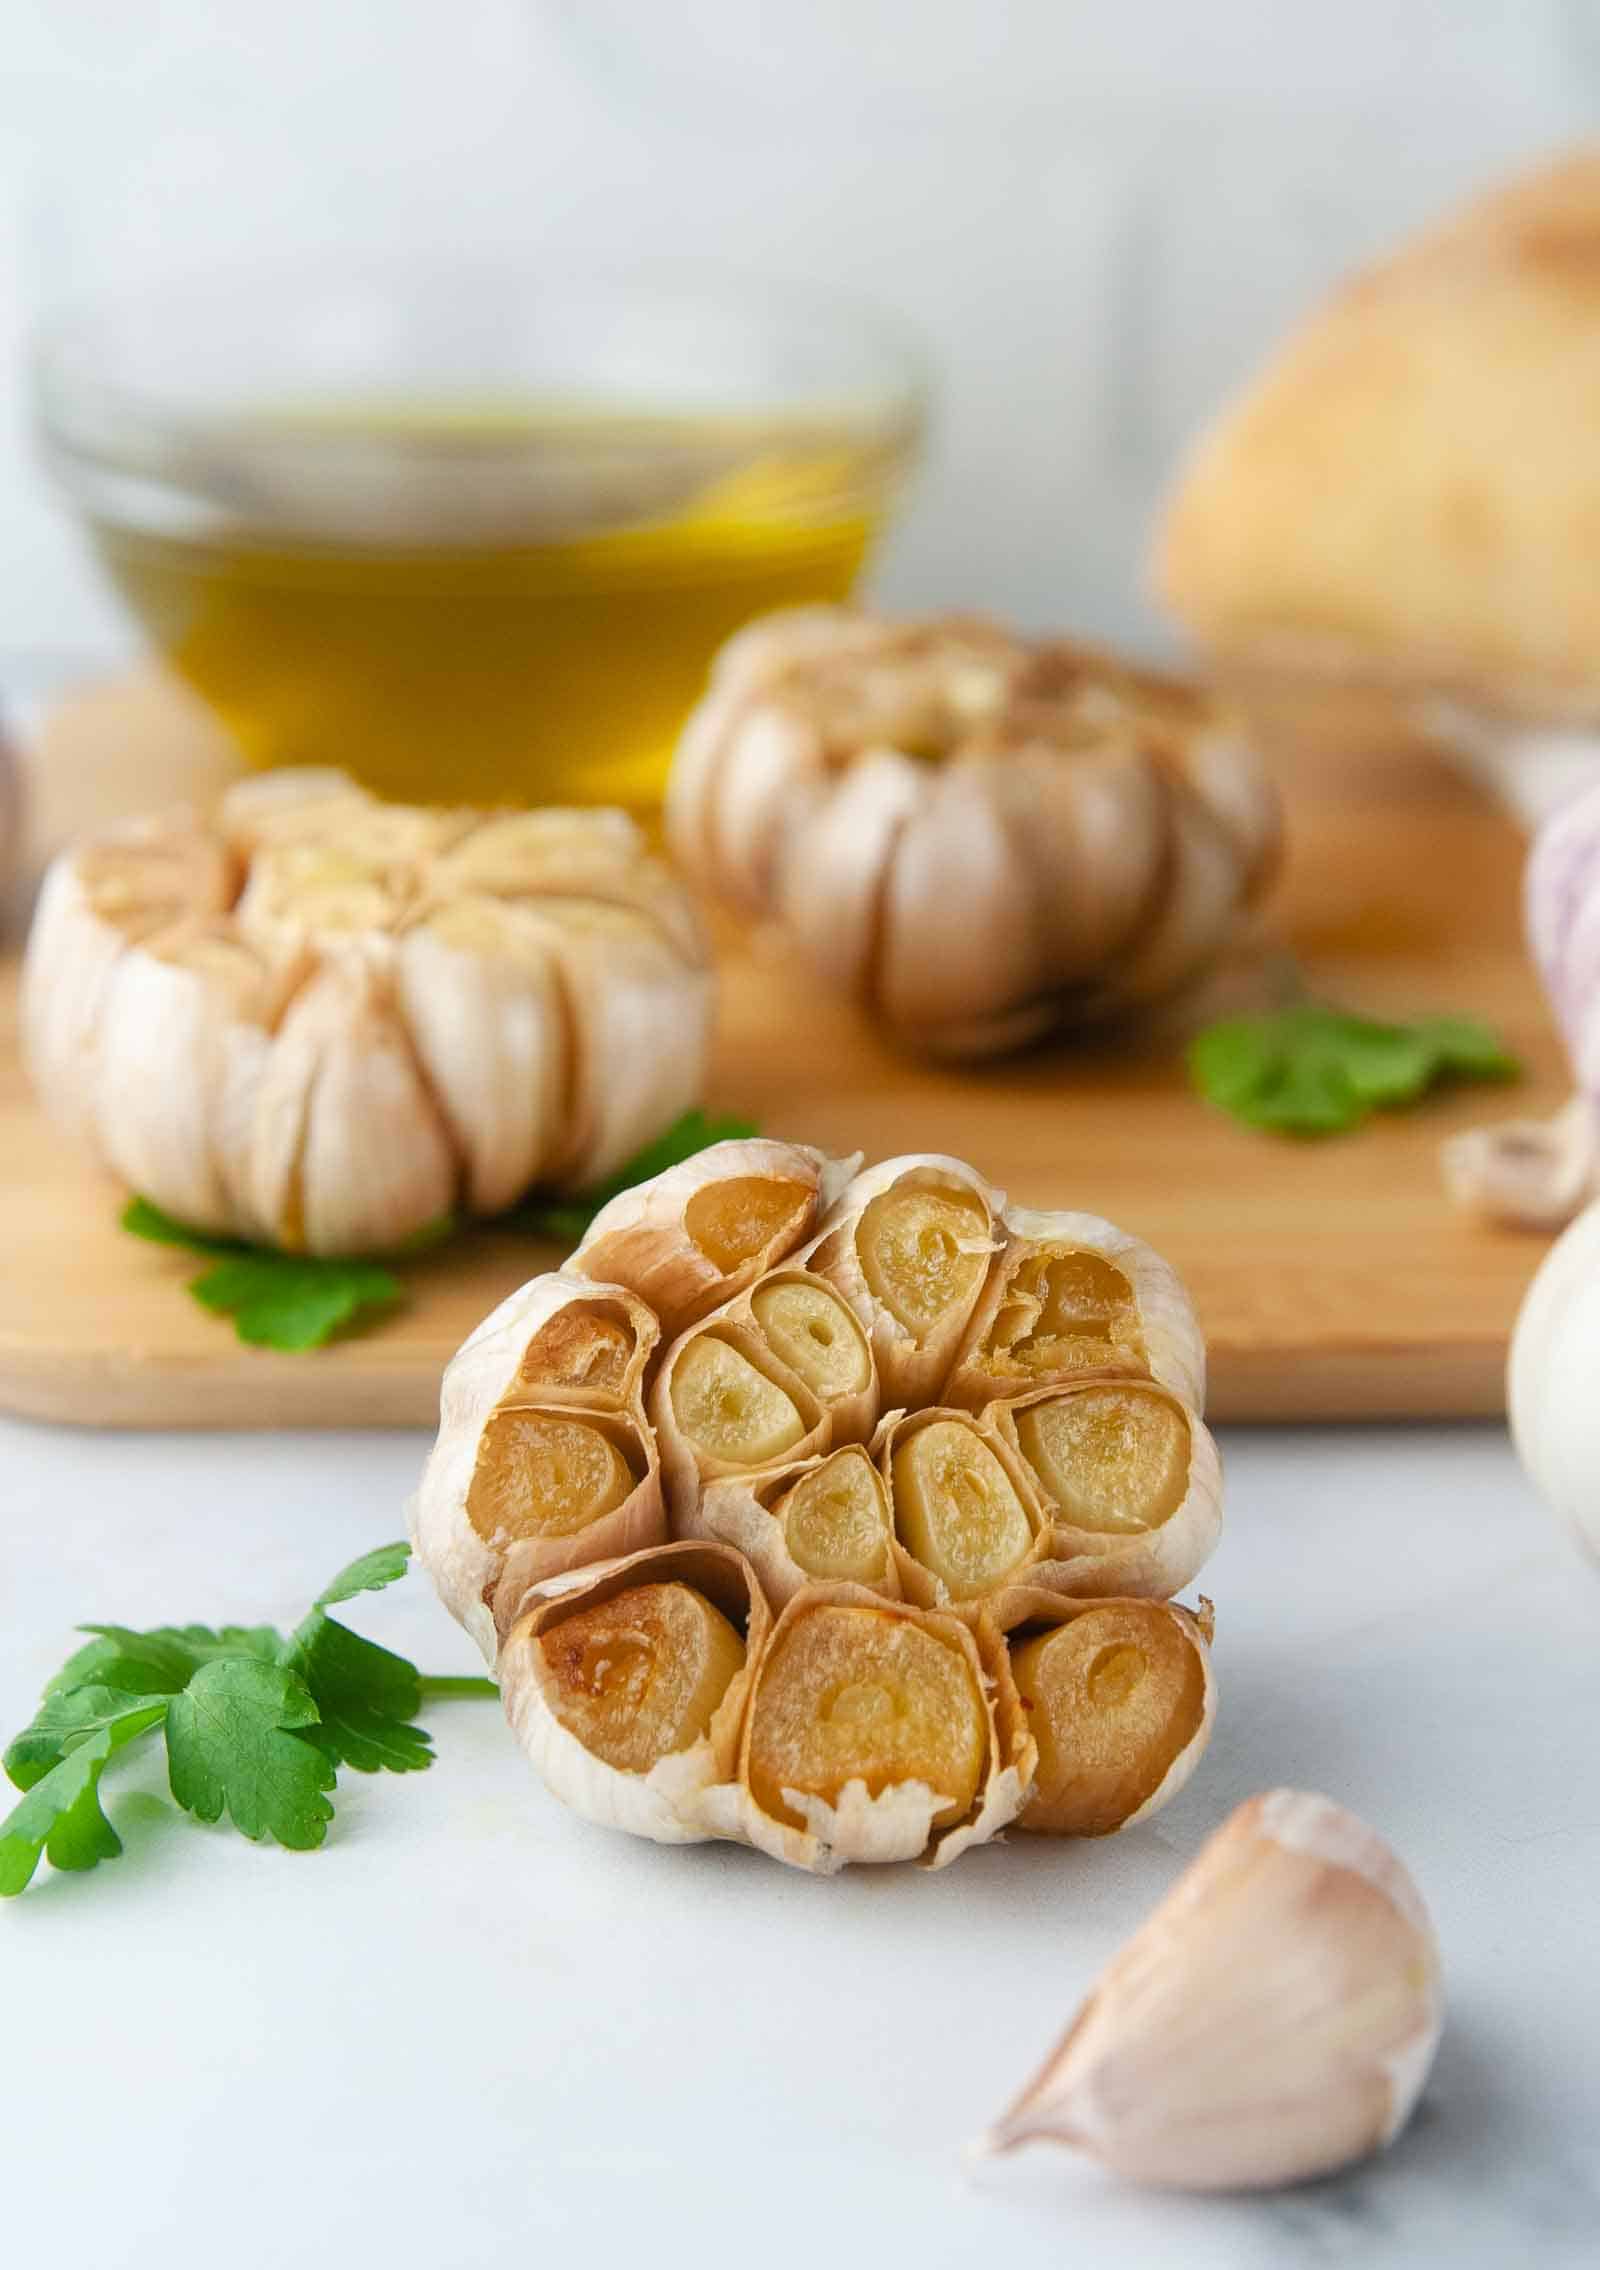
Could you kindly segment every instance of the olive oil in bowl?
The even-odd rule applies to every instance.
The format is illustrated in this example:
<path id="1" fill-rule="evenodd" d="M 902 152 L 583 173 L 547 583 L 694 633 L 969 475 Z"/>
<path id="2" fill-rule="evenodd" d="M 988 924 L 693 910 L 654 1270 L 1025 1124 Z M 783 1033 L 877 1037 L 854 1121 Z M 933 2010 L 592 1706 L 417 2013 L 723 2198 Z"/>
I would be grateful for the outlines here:
<path id="1" fill-rule="evenodd" d="M 337 763 L 386 795 L 411 799 L 658 804 L 674 741 L 718 645 L 754 614 L 848 594 L 915 451 L 920 413 L 916 383 L 879 341 L 853 339 L 834 314 L 780 302 L 739 309 L 607 291 L 536 301 L 529 318 L 470 327 L 472 378 L 440 307 L 373 301 L 370 286 L 359 324 L 321 299 L 256 313 L 265 368 L 251 368 L 250 324 L 216 344 L 193 301 L 87 321 L 42 346 L 36 371 L 46 453 L 83 513 L 100 559 L 153 642 L 223 720 L 253 764 Z M 324 372 L 326 338 L 361 335 L 367 369 Z M 300 325 L 319 353 L 285 351 Z M 194 349 L 166 368 L 187 328 Z"/>

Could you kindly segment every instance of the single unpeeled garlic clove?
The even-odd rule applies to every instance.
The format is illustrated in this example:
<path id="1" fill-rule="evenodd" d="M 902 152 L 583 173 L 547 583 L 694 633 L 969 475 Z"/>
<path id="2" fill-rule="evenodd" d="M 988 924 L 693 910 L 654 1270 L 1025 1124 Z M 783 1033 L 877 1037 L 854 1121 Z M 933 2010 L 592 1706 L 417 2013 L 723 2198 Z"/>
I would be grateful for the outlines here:
<path id="1" fill-rule="evenodd" d="M 1037 1490 L 1050 1533 L 1048 1547 L 1029 1579 L 1075 1595 L 1129 1594 L 1167 1599 L 1193 1580 L 1213 1552 L 1222 1527 L 1222 1474 L 1216 1442 L 1201 1420 L 1174 1393 L 1149 1380 L 1114 1378 L 1085 1381 L 1069 1377 L 1065 1383 L 987 1406 L 984 1426 L 1016 1451 Z"/>
<path id="2" fill-rule="evenodd" d="M 660 1546 L 544 1584 L 531 1593 L 507 1635 L 497 1668 L 507 1717 L 518 1740 L 554 1795 L 591 1820 L 672 1844 L 741 1834 L 735 1774 L 749 1691 L 771 1627 L 770 1612 L 748 1566 L 738 1554 L 720 1545 L 679 1542 Z"/>
<path id="3" fill-rule="evenodd" d="M 1098 1216 L 1068 1211 L 1046 1212 L 1008 1206 L 1003 1215 L 1005 1242 L 950 1369 L 943 1400 L 976 1410 L 993 1400 L 1022 1394 L 1047 1381 L 1063 1385 L 1074 1373 L 1153 1377 L 1197 1413 L 1204 1409 L 1205 1347 L 1189 1296 L 1175 1270 L 1146 1243 Z"/>
<path id="4" fill-rule="evenodd" d="M 1043 2139 L 1075 2145 L 1135 2181 L 1196 2190 L 1266 2188 L 1322 2176 L 1388 2144 L 1410 2115 L 1430 2069 L 1443 2020 L 1436 1939 L 1418 1892 L 1402 1863 L 1375 1831 L 1326 1797 L 1278 1789 L 1239 1807 L 1109 1967 L 1052 2057 L 983 2142 L 992 2151 Z"/>
<path id="5" fill-rule="evenodd" d="M 745 1289 L 798 1249 L 855 1170 L 858 1160 L 836 1161 L 809 1147 L 760 1138 L 717 1143 L 610 1201 L 596 1216 L 568 1264 L 574 1271 L 632 1289 L 654 1309 L 669 1340 Z"/>
<path id="6" fill-rule="evenodd" d="M 893 1158 L 855 1176 L 824 1219 L 807 1266 L 838 1289 L 866 1329 L 885 1406 L 914 1408 L 935 1399 L 979 1300 L 1000 1238 L 995 1224 L 1004 1200 L 963 1162 L 936 1153 Z"/>

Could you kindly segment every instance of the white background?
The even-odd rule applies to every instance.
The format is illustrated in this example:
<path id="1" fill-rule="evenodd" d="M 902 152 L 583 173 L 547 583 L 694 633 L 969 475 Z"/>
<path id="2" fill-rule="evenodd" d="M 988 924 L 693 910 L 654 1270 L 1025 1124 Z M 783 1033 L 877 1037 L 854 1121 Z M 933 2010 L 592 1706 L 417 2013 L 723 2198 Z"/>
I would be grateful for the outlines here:
<path id="1" fill-rule="evenodd" d="M 1152 630 L 1140 611 L 1139 563 L 1153 503 L 1186 436 L 1321 285 L 1468 187 L 1587 128 L 1600 102 L 1598 0 L 1339 0 L 849 0 L 0 0 L 0 372 L 10 374 L 0 452 L 0 655 L 101 646 L 123 634 L 28 463 L 17 364 L 27 325 L 52 300 L 208 257 L 311 243 L 503 244 L 545 261 L 685 254 L 851 286 L 903 312 L 926 333 L 941 371 L 945 412 L 919 503 L 884 564 L 883 589 L 906 601 L 970 601 L 1090 628 Z"/>

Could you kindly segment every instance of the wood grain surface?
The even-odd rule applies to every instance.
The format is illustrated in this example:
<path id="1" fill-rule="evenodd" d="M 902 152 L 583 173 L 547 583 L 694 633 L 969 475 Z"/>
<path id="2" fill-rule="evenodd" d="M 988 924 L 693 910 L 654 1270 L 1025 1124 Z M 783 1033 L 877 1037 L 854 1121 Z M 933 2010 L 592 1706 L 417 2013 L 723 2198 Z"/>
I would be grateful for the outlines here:
<path id="1" fill-rule="evenodd" d="M 1460 1009 L 1495 1020 L 1529 1068 L 1520 1090 L 1464 1090 L 1333 1140 L 1308 1145 L 1251 1133 L 1209 1110 L 1189 1092 L 1172 1046 L 1136 1053 L 1063 1047 L 976 1071 L 922 1066 L 895 1055 L 850 1011 L 787 971 L 772 940 L 727 934 L 719 1049 L 709 1102 L 836 1151 L 948 1150 L 971 1160 L 1022 1203 L 1087 1207 L 1133 1228 L 1175 1261 L 1193 1289 L 1210 1346 L 1212 1415 L 1225 1421 L 1497 1415 L 1509 1326 L 1544 1241 L 1471 1223 L 1449 1206 L 1436 1167 L 1441 1137 L 1481 1118 L 1552 1108 L 1563 1094 L 1559 1052 L 1521 948 L 1517 896 L 1523 844 L 1511 823 L 1447 769 L 1411 752 L 1342 762 L 1323 753 L 1284 770 L 1292 848 L 1267 924 L 1319 994 L 1380 1014 Z M 41 1418 L 138 1427 L 422 1426 L 433 1422 L 441 1366 L 480 1316 L 517 1283 L 556 1261 L 554 1250 L 502 1232 L 476 1232 L 407 1269 L 409 1303 L 371 1329 L 308 1356 L 248 1351 L 183 1293 L 192 1258 L 137 1242 L 115 1226 L 120 1193 L 46 1128 L 32 1106 L 15 1050 L 15 965 L 0 976 L 0 1407 Z"/>

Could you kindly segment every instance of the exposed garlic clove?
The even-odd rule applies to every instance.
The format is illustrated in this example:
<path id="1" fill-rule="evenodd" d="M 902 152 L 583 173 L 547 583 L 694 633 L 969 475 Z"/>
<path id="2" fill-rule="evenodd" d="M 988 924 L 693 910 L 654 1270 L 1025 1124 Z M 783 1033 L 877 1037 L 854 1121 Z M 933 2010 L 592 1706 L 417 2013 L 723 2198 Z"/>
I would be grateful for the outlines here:
<path id="1" fill-rule="evenodd" d="M 809 1147 L 762 1139 L 718 1143 L 611 1200 L 596 1216 L 568 1265 L 586 1275 L 630 1287 L 653 1307 L 668 1339 L 752 1285 L 757 1277 L 798 1250 L 855 1169 L 857 1160 L 835 1161 Z"/>
<path id="2" fill-rule="evenodd" d="M 1509 1415 L 1513 1440 L 1524 1468 L 1543 1500 L 1566 1522 L 1590 1556 L 1600 1563 L 1600 1400 L 1595 1391 L 1600 1333 L 1600 1203 L 1590 1204 L 1562 1234 L 1543 1259 L 1522 1302 L 1513 1330 L 1508 1371 Z"/>
<path id="3" fill-rule="evenodd" d="M 1015 1450 L 1034 1483 L 1049 1529 L 1048 1545 L 1031 1579 L 1081 1597 L 1121 1593 L 1168 1599 L 1198 1575 L 1221 1536 L 1221 1461 L 1210 1431 L 1176 1395 L 1150 1381 L 1116 1379 L 1070 1380 L 992 1405 L 983 1412 L 984 1424 Z"/>
<path id="4" fill-rule="evenodd" d="M 905 1597 L 927 1607 L 974 1602 L 1019 1579 L 1048 1548 L 1050 1533 L 1026 1468 L 1009 1446 L 966 1413 L 935 1407 L 909 1415 L 898 1413 L 886 1421 L 872 1447 L 890 1492 L 896 1563 Z"/>
<path id="5" fill-rule="evenodd" d="M 660 1334 L 654 1316 L 632 1293 L 554 1272 L 519 1289 L 481 1324 L 445 1369 L 439 1430 L 411 1514 L 416 1551 L 450 1612 L 470 1631 L 492 1664 L 502 1630 L 530 1586 L 566 1569 L 656 1544 L 667 1534 L 655 1444 L 642 1418 L 641 1381 Z M 563 1440 L 552 1422 L 571 1420 L 581 1431 Z"/>
<path id="6" fill-rule="evenodd" d="M 1005 1242 L 944 1385 L 945 1400 L 977 1410 L 994 1399 L 1020 1394 L 1043 1382 L 1103 1373 L 1153 1377 L 1197 1412 L 1203 1409 L 1205 1382 L 1204 1345 L 1187 1292 L 1174 1269 L 1142 1241 L 1092 1214 L 1008 1208 L 1003 1215 Z"/>
<path id="7" fill-rule="evenodd" d="M 1135 2181 L 1198 2190 L 1267 2188 L 1324 2175 L 1388 2144 L 1407 2120 L 1429 2072 L 1443 2019 L 1437 1948 L 1422 1900 L 1400 1860 L 1373 1830 L 1325 1797 L 1278 1789 L 1240 1806 L 1107 1970 L 1057 2050 L 984 2142 L 999 2151 L 1036 2139 L 1074 2144 Z"/>
<path id="8" fill-rule="evenodd" d="M 1038 1754 L 1037 1770 L 1018 1827 L 1039 1834 L 1098 1837 L 1136 1824 L 1163 1808 L 1188 1782 L 1208 1742 L 1215 1714 L 1215 1688 L 1209 1659 L 1210 1620 L 1168 1603 L 1139 1599 L 1076 1600 L 1029 1582 L 1010 1589 L 991 1607 L 994 1621 L 1008 1635 L 1012 1675 Z"/>
<path id="9" fill-rule="evenodd" d="M 1004 1199 L 961 1161 L 934 1153 L 893 1158 L 854 1177 L 823 1221 L 808 1266 L 839 1289 L 867 1331 L 885 1406 L 917 1407 L 936 1397 L 983 1289 L 1000 1236 L 996 1223 Z"/>
<path id="10" fill-rule="evenodd" d="M 659 1448 L 668 1507 L 679 1521 L 691 1512 L 707 1483 L 727 1476 L 756 1477 L 827 1449 L 829 1430 L 824 1408 L 803 1381 L 780 1366 L 759 1334 L 725 1309 L 675 1342 L 663 1358 L 650 1391 L 649 1410 Z"/>
<path id="11" fill-rule="evenodd" d="M 706 1483 L 693 1503 L 675 1516 L 676 1534 L 720 1541 L 737 1548 L 750 1562 L 768 1600 L 779 1610 L 806 1586 L 820 1581 L 850 1581 L 894 1599 L 902 1596 L 887 1488 L 863 1445 L 853 1444 L 761 1474 L 723 1477 Z"/>
<path id="12" fill-rule="evenodd" d="M 738 1555 L 718 1545 L 677 1543 L 636 1554 L 534 1594 L 508 1633 L 497 1670 L 508 1719 L 520 1743 L 552 1792 L 587 1818 L 668 1844 L 735 1832 L 717 1823 L 738 1813 L 734 1777 L 748 1692 L 772 1622 L 759 1587 Z"/>
<path id="13" fill-rule="evenodd" d="M 922 1859 L 934 1866 L 946 1864 L 971 1844 L 985 1841 L 1016 1816 L 1033 1770 L 1035 1749 L 1012 1704 L 998 1639 L 949 1615 L 920 1611 L 847 1583 L 810 1586 L 786 1606 L 756 1669 L 744 1732 L 740 1769 L 741 1831 L 761 1849 L 790 1864 L 827 1874 L 845 1863 Z"/>

